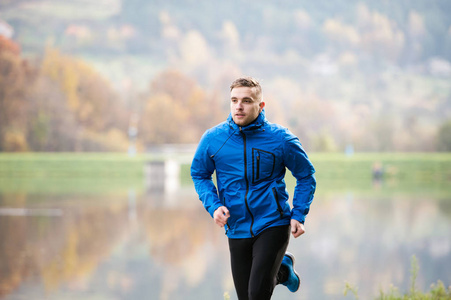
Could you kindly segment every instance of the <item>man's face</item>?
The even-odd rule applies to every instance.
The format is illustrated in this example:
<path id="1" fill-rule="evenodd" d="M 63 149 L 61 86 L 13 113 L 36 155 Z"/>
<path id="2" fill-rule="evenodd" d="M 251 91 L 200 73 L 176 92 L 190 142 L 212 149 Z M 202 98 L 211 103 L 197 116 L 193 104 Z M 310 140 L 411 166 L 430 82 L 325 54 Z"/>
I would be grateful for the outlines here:
<path id="1" fill-rule="evenodd" d="M 231 114 L 234 122 L 239 126 L 245 126 L 249 124 L 255 120 L 266 104 L 258 98 L 255 92 L 255 88 L 247 87 L 234 87 L 231 92 Z"/>

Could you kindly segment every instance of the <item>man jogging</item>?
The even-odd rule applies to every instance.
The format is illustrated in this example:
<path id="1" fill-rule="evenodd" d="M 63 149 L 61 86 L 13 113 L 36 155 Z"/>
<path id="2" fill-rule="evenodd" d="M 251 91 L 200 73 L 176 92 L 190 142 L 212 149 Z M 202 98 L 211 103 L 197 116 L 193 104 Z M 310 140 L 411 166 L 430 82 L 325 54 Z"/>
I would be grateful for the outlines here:
<path id="1" fill-rule="evenodd" d="M 232 274 L 236 291 L 239 299 L 262 300 L 271 298 L 275 286 L 280 283 L 286 286 L 293 292 L 298 291 L 300 279 L 294 268 L 294 256 L 286 251 L 289 242 L 290 232 L 296 238 L 304 233 L 304 222 L 314 195 L 316 184 L 314 175 L 315 170 L 297 138 L 287 128 L 266 121 L 261 85 L 255 79 L 248 77 L 236 79 L 230 87 L 231 98 L 231 113 L 226 121 L 206 131 L 200 141 L 191 166 L 191 174 L 196 190 L 202 203 L 218 225 L 225 228 L 229 244 Z M 284 178 L 287 167 L 296 179 L 292 210 L 289 204 Z M 216 171 L 217 189 L 212 180 L 212 174 Z"/>

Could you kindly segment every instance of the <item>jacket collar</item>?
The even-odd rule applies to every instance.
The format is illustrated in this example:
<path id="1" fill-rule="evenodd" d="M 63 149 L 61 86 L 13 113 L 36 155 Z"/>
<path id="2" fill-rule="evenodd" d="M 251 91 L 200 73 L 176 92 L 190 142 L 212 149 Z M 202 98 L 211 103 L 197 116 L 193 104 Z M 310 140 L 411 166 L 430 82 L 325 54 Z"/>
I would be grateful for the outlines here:
<path id="1" fill-rule="evenodd" d="M 239 131 L 240 129 L 244 131 L 253 130 L 261 128 L 267 121 L 265 114 L 265 110 L 263 109 L 261 113 L 258 116 L 256 120 L 255 120 L 251 123 L 243 127 L 237 125 L 233 120 L 231 113 L 229 115 L 227 119 L 227 121 L 230 127 L 234 129 Z"/>

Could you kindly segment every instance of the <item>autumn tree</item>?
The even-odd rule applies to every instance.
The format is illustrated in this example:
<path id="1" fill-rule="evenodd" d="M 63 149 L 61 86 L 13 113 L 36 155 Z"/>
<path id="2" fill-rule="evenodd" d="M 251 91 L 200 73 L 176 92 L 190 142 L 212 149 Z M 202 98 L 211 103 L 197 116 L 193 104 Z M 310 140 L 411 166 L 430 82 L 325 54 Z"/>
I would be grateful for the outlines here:
<path id="1" fill-rule="evenodd" d="M 62 100 L 69 114 L 73 116 L 77 125 L 75 131 L 67 134 L 71 134 L 77 136 L 78 142 L 75 150 L 125 150 L 127 146 L 127 141 L 126 134 L 128 118 L 129 114 L 120 102 L 118 97 L 107 81 L 100 76 L 94 69 L 81 60 L 62 54 L 57 49 L 47 48 L 41 67 L 42 75 L 47 77 L 56 84 L 64 96 Z"/>
<path id="2" fill-rule="evenodd" d="M 26 97 L 28 90 L 27 86 L 31 85 L 32 77 L 32 72 L 28 65 L 19 55 L 20 47 L 12 41 L 0 36 L 0 151 L 23 151 L 28 150 L 28 144 L 26 138 L 26 116 L 27 108 Z"/>
<path id="3" fill-rule="evenodd" d="M 62 54 L 56 49 L 48 48 L 39 67 L 30 64 L 20 56 L 20 47 L 11 41 L 1 37 L 0 42 L 0 151 L 81 151 L 88 150 L 103 151 L 108 150 L 125 151 L 128 145 L 128 140 L 126 134 L 128 123 L 129 114 L 117 95 L 108 82 L 89 66 L 81 60 Z"/>
<path id="4" fill-rule="evenodd" d="M 193 143 L 197 142 L 203 132 L 208 128 L 214 125 L 223 114 L 220 114 L 219 102 L 215 96 L 210 96 L 192 79 L 177 71 L 169 70 L 160 74 L 151 82 L 149 91 L 143 101 L 139 126 L 143 142 L 148 145 L 152 144 L 175 143 Z"/>
<path id="5" fill-rule="evenodd" d="M 65 104 L 65 96 L 56 83 L 45 76 L 39 76 L 36 81 L 28 98 L 28 122 L 27 139 L 30 149 L 34 151 L 73 151 L 77 147 L 79 138 L 77 132 L 77 124 L 75 115 Z"/>
<path id="6" fill-rule="evenodd" d="M 19 45 L 13 41 L 1 35 L 0 36 L 0 53 L 10 53 L 18 56 L 18 54 L 19 56 L 21 51 Z"/>

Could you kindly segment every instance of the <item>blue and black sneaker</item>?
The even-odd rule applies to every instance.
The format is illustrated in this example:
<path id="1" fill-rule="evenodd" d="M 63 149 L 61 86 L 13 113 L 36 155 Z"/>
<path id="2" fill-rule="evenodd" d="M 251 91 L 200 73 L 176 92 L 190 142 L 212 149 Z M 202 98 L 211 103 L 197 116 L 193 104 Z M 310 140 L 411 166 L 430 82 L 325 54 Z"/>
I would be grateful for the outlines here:
<path id="1" fill-rule="evenodd" d="M 287 287 L 290 291 L 294 293 L 295 292 L 299 289 L 300 285 L 300 278 L 297 272 L 295 271 L 294 266 L 295 262 L 295 258 L 293 254 L 289 252 L 286 252 L 282 261 L 282 266 L 283 266 L 287 269 L 288 273 L 287 275 L 288 279 L 285 281 L 280 283 Z"/>

